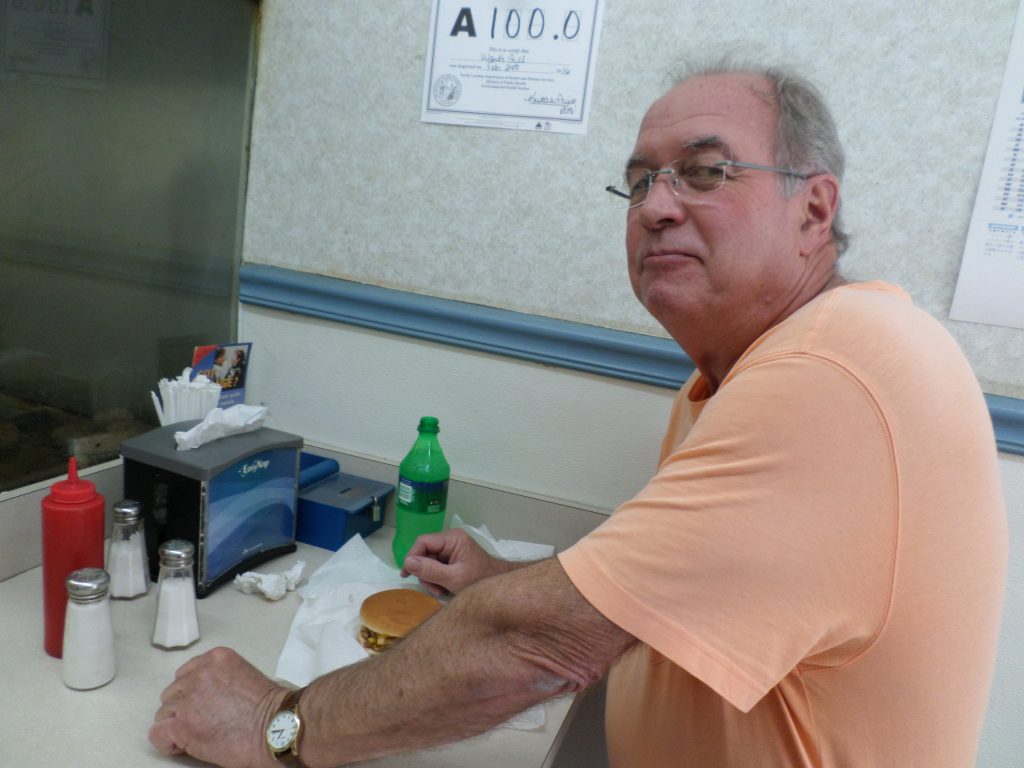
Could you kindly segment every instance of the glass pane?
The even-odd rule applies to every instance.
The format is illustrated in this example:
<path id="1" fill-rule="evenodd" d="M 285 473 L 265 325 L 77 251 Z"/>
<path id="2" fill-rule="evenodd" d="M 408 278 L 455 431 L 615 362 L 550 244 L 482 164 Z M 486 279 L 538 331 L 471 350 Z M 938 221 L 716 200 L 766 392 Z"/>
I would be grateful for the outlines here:
<path id="1" fill-rule="evenodd" d="M 116 458 L 122 439 L 157 425 L 149 393 L 161 377 L 177 376 L 190 362 L 193 346 L 231 341 L 236 327 L 237 290 L 257 12 L 252 0 L 31 0 L 0 0 L 0 313 L 0 491 L 63 474 L 70 454 L 82 467 Z"/>

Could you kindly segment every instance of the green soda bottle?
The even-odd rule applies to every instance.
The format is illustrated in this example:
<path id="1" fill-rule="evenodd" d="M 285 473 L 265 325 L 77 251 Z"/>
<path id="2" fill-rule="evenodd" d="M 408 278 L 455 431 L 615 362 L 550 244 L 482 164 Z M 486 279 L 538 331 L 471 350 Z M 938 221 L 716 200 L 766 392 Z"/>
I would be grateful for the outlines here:
<path id="1" fill-rule="evenodd" d="M 418 536 L 422 534 L 441 531 L 444 525 L 450 467 L 444 456 L 438 438 L 439 426 L 437 417 L 424 416 L 420 420 L 418 428 L 419 434 L 412 448 L 400 464 L 396 500 L 396 532 L 391 546 L 397 566 L 402 567 L 407 553 Z"/>

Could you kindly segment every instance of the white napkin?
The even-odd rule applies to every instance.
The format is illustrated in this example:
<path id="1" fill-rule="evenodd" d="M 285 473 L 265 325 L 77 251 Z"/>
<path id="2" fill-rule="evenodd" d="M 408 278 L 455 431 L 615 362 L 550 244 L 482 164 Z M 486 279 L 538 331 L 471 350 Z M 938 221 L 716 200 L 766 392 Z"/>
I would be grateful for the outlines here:
<path id="1" fill-rule="evenodd" d="M 173 434 L 179 450 L 188 450 L 230 435 L 258 430 L 263 424 L 267 411 L 267 407 L 238 404 L 225 409 L 213 408 L 201 422 L 187 431 L 178 431 Z"/>
<path id="2" fill-rule="evenodd" d="M 488 529 L 486 525 L 477 528 L 464 523 L 458 515 L 454 513 L 450 528 L 462 528 L 486 551 L 493 556 L 501 557 L 506 560 L 520 562 L 544 559 L 554 555 L 554 546 L 552 545 L 512 540 L 496 540 Z"/>
<path id="3" fill-rule="evenodd" d="M 251 571 L 236 575 L 233 582 L 236 588 L 246 594 L 254 594 L 259 593 L 269 600 L 275 601 L 281 599 L 289 591 L 295 590 L 305 567 L 305 561 L 299 560 L 286 572 L 269 574 Z"/>
<path id="4" fill-rule="evenodd" d="M 323 674 L 367 658 L 368 654 L 357 641 L 357 634 L 360 627 L 359 610 L 363 600 L 376 592 L 397 587 L 418 587 L 416 577 L 401 578 L 398 570 L 377 558 L 358 534 L 350 539 L 318 569 L 298 592 L 302 599 L 278 661 L 275 678 L 302 687 Z M 489 552 L 510 559 L 538 559 L 554 554 L 553 546 L 520 542 L 496 541 L 485 527 L 473 529 L 454 515 L 451 527 L 462 527 Z M 502 726 L 519 729 L 535 729 L 543 726 L 545 717 L 543 705 L 537 705 L 511 718 Z"/>
<path id="5" fill-rule="evenodd" d="M 367 654 L 356 638 L 359 627 L 359 609 L 363 600 L 377 591 L 402 586 L 414 586 L 417 580 L 412 577 L 400 578 L 399 573 L 374 555 L 359 535 L 351 538 L 313 573 L 306 584 L 297 591 L 303 600 L 297 611 L 278 661 L 275 677 L 303 687 L 322 674 L 366 658 Z"/>

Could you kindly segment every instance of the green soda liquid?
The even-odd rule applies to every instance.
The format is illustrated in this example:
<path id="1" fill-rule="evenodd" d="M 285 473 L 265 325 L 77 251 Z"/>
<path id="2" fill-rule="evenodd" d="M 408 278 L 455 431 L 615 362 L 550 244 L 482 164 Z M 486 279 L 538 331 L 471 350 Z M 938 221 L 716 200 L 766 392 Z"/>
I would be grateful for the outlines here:
<path id="1" fill-rule="evenodd" d="M 437 435 L 439 431 L 438 420 L 433 417 L 422 417 L 418 429 L 419 435 L 413 446 L 400 465 L 396 501 L 396 532 L 391 546 L 396 564 L 401 568 L 408 551 L 419 535 L 441 531 L 444 527 L 450 467 L 443 454 Z"/>

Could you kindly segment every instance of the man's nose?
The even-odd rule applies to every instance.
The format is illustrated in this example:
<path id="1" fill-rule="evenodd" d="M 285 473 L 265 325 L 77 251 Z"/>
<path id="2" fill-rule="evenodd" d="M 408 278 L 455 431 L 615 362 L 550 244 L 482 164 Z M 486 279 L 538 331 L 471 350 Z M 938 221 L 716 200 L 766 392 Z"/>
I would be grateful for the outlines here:
<path id="1" fill-rule="evenodd" d="M 650 228 L 657 228 L 681 223 L 686 217 L 685 205 L 675 185 L 675 177 L 671 174 L 661 174 L 654 177 L 646 199 L 637 209 L 643 226 Z"/>

